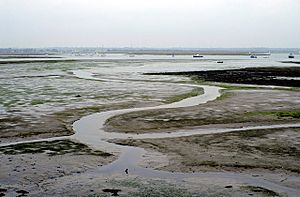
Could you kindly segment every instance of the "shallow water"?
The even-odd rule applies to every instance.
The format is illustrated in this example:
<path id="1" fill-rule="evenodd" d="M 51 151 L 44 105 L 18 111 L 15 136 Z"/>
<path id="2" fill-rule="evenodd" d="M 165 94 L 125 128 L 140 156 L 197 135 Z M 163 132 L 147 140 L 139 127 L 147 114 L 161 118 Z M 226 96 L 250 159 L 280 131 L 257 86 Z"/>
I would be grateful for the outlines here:
<path id="1" fill-rule="evenodd" d="M 151 107 L 134 108 L 97 113 L 84 117 L 74 123 L 73 126 L 75 133 L 72 137 L 84 143 L 94 147 L 99 148 L 103 150 L 111 152 L 115 148 L 120 148 L 120 146 L 115 146 L 102 141 L 104 140 L 118 138 L 118 139 L 123 138 L 122 139 L 126 138 L 139 137 L 147 136 L 147 134 L 137 135 L 128 134 L 120 133 L 108 133 L 103 130 L 104 122 L 111 117 L 122 114 L 131 112 L 144 110 L 159 109 L 176 108 L 193 106 L 205 103 L 209 101 L 215 100 L 220 95 L 219 91 L 221 88 L 210 86 L 190 84 L 178 84 L 178 86 L 185 86 L 200 87 L 204 89 L 204 93 L 205 94 L 185 99 L 181 101 L 169 104 L 162 105 Z M 76 72 L 75 75 L 80 78 L 85 78 L 89 80 L 99 80 L 99 78 L 96 78 L 86 72 Z M 155 137 L 155 135 L 152 136 Z"/>

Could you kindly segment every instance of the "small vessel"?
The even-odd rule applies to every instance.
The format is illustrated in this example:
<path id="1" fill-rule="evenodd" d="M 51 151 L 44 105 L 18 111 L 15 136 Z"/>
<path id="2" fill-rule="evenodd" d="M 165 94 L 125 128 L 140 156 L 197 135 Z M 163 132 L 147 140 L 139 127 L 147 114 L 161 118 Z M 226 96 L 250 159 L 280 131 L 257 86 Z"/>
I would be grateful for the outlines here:
<path id="1" fill-rule="evenodd" d="M 195 54 L 194 56 L 193 54 L 193 58 L 202 58 L 203 56 L 199 54 Z"/>
<path id="2" fill-rule="evenodd" d="M 271 56 L 271 52 L 270 51 L 266 52 L 252 52 L 254 51 L 250 52 L 249 53 L 250 58 L 258 58 L 258 56 L 264 58 L 269 58 Z"/>
<path id="3" fill-rule="evenodd" d="M 223 61 L 217 61 L 217 63 L 223 63 Z"/>
<path id="4" fill-rule="evenodd" d="M 294 57 L 293 53 L 290 53 L 288 57 L 289 58 L 294 58 Z"/>

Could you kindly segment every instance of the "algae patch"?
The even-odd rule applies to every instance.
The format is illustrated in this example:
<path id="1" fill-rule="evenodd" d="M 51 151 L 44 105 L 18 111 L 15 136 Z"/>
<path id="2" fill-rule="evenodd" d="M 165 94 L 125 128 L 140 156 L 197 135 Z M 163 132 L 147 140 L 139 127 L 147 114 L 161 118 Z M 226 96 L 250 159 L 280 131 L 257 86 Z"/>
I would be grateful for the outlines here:
<path id="1" fill-rule="evenodd" d="M 180 101 L 187 98 L 192 97 L 198 96 L 204 93 L 203 88 L 196 88 L 191 91 L 190 92 L 176 95 L 170 97 L 165 100 L 165 103 L 171 103 Z"/>
<path id="2" fill-rule="evenodd" d="M 54 141 L 48 142 L 49 141 L 20 144 L 5 146 L 4 147 L 0 147 L 0 153 L 9 155 L 24 154 L 29 154 L 44 153 L 50 156 L 67 154 L 70 153 L 77 155 L 81 155 L 85 154 L 97 156 L 107 157 L 112 156 L 110 153 L 106 153 L 98 150 L 93 150 L 91 149 L 87 146 L 83 144 L 71 141 L 72 140 L 56 140 L 58 141 Z"/>
<path id="3" fill-rule="evenodd" d="M 249 112 L 245 114 L 248 115 L 271 115 L 275 116 L 279 118 L 294 118 L 299 119 L 300 117 L 300 110 L 294 110 L 292 111 L 271 111 L 255 112 Z"/>

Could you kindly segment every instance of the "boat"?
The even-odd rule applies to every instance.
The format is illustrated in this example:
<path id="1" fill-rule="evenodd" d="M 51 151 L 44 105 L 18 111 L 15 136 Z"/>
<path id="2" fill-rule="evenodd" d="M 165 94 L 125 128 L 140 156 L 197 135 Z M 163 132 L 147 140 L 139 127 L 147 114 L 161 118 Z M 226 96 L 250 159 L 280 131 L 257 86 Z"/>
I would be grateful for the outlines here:
<path id="1" fill-rule="evenodd" d="M 294 58 L 294 57 L 293 53 L 290 53 L 288 57 L 289 58 Z"/>
<path id="2" fill-rule="evenodd" d="M 271 56 L 271 52 L 270 51 L 268 52 L 252 52 L 254 51 L 250 52 L 249 53 L 250 58 L 258 58 L 258 56 L 265 58 L 267 58 Z"/>
<path id="3" fill-rule="evenodd" d="M 193 58 L 202 58 L 203 56 L 199 54 L 195 54 L 194 56 L 193 54 Z"/>
<path id="4" fill-rule="evenodd" d="M 223 61 L 217 61 L 217 63 L 223 63 Z"/>

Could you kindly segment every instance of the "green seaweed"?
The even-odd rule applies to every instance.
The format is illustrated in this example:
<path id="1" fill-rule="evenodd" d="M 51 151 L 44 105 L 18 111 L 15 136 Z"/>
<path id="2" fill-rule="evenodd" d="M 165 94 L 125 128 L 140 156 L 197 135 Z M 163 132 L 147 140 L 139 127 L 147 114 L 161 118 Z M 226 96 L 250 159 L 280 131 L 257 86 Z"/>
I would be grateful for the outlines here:
<path id="1" fill-rule="evenodd" d="M 187 98 L 197 96 L 203 94 L 203 88 L 196 88 L 191 91 L 190 92 L 176 95 L 170 97 L 165 100 L 165 103 L 171 103 L 180 101 Z"/>
<path id="2" fill-rule="evenodd" d="M 106 157 L 113 156 L 109 153 L 103 152 L 99 150 L 93 150 L 91 149 L 86 145 L 68 140 L 57 140 L 55 141 L 34 142 L 32 143 L 23 143 L 19 144 L 0 147 L 0 153 L 8 155 L 25 154 L 30 154 L 45 153 L 50 156 L 61 155 L 71 153 L 75 155 L 80 155 L 85 154 L 99 156 Z"/>
<path id="3" fill-rule="evenodd" d="M 34 99 L 31 101 L 31 105 L 38 105 L 48 103 L 61 103 L 66 101 L 63 100 L 48 100 L 38 99 Z"/>
<path id="4" fill-rule="evenodd" d="M 235 95 L 234 94 L 233 92 L 224 92 L 218 97 L 217 97 L 216 101 L 217 99 L 217 101 L 226 99 L 231 97 Z"/>
<path id="5" fill-rule="evenodd" d="M 300 117 L 300 110 L 291 110 L 289 111 L 268 111 L 252 112 L 247 112 L 246 115 L 273 115 L 278 117 L 279 118 L 283 118 L 287 117 L 299 119 Z"/>

